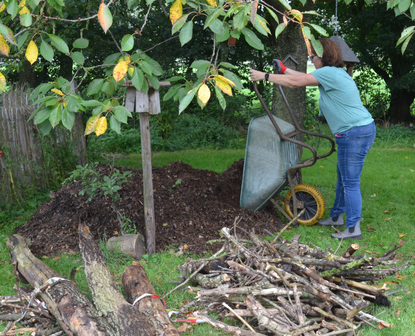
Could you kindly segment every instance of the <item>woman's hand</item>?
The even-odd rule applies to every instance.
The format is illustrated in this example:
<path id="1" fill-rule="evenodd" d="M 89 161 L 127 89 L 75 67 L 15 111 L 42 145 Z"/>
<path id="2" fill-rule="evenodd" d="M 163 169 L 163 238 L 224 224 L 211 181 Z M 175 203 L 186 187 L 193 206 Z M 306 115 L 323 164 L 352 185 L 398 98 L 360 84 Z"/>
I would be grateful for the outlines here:
<path id="1" fill-rule="evenodd" d="M 265 76 L 265 73 L 263 72 L 252 69 L 249 70 L 250 75 L 250 79 L 253 81 L 257 81 L 264 80 Z"/>

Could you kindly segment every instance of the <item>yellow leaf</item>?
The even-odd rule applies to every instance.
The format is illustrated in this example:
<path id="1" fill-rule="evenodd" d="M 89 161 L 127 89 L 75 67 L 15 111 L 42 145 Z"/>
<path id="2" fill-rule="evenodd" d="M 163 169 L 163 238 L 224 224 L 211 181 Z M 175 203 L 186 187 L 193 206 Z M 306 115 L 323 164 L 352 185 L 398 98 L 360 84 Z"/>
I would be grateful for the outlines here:
<path id="1" fill-rule="evenodd" d="M 52 89 L 51 90 L 51 91 L 61 96 L 63 96 L 62 90 L 61 92 L 59 89 L 54 88 Z"/>
<path id="2" fill-rule="evenodd" d="M 128 70 L 129 64 L 128 62 L 123 60 L 124 61 L 119 62 L 114 68 L 113 72 L 113 76 L 114 78 L 117 82 L 124 78 Z"/>
<path id="3" fill-rule="evenodd" d="M 182 7 L 182 0 L 176 0 L 173 4 L 170 9 L 170 19 L 172 24 L 173 24 L 181 17 L 183 12 Z"/>
<path id="4" fill-rule="evenodd" d="M 8 56 L 9 54 L 10 47 L 8 46 L 6 41 L 3 36 L 4 35 L 0 35 L 0 52 L 5 55 Z"/>
<path id="5" fill-rule="evenodd" d="M 34 41 L 32 40 L 31 40 L 28 45 L 25 55 L 28 61 L 32 64 L 37 60 L 38 56 L 38 49 Z"/>
<path id="6" fill-rule="evenodd" d="M 4 3 L 5 2 L 3 2 L 0 8 L 0 12 L 3 12 L 6 7 Z"/>
<path id="7" fill-rule="evenodd" d="M 223 81 L 229 84 L 230 85 L 235 86 L 235 87 L 237 86 L 233 83 L 234 82 L 225 77 L 221 75 L 217 75 L 215 76 L 219 78 Z"/>
<path id="8" fill-rule="evenodd" d="M 0 75 L 0 93 L 5 91 L 6 87 L 6 80 L 3 74 L 1 72 Z"/>
<path id="9" fill-rule="evenodd" d="M 217 4 L 215 0 L 206 0 L 211 6 L 216 7 L 217 7 Z"/>
<path id="10" fill-rule="evenodd" d="M 312 51 L 310 42 L 309 38 L 305 35 L 307 34 L 305 33 L 303 24 L 301 24 L 301 28 L 303 36 L 306 46 L 308 54 L 311 55 Z"/>
<path id="11" fill-rule="evenodd" d="M 135 69 L 133 66 L 129 66 L 128 69 L 128 73 L 130 77 L 134 77 L 133 76 Z"/>
<path id="12" fill-rule="evenodd" d="M 30 10 L 25 6 L 23 6 L 19 12 L 19 15 L 28 14 L 30 14 Z"/>
<path id="13" fill-rule="evenodd" d="M 21 8 L 25 6 L 26 6 L 26 0 L 22 0 L 22 2 L 21 0 L 18 7 Z"/>
<path id="14" fill-rule="evenodd" d="M 303 14 L 299 11 L 294 9 L 294 10 L 289 11 L 288 13 L 294 17 L 294 19 L 295 19 L 300 23 L 302 22 L 303 18 Z"/>
<path id="15" fill-rule="evenodd" d="M 94 132 L 97 126 L 100 116 L 101 115 L 94 115 L 89 118 L 87 122 L 84 135 L 88 135 Z"/>
<path id="16" fill-rule="evenodd" d="M 205 106 L 206 105 L 210 98 L 211 94 L 211 92 L 208 86 L 204 83 L 199 89 L 198 93 L 198 97 L 202 102 Z"/>
<path id="17" fill-rule="evenodd" d="M 113 21 L 111 12 L 110 11 L 107 5 L 103 2 L 99 5 L 98 18 L 100 24 L 106 34 L 107 30 L 111 27 Z"/>
<path id="18" fill-rule="evenodd" d="M 99 118 L 95 131 L 96 135 L 99 136 L 103 134 L 104 134 L 107 129 L 107 121 L 106 117 L 103 117 Z"/>
<path id="19" fill-rule="evenodd" d="M 215 76 L 215 80 L 216 84 L 222 91 L 230 96 L 232 96 L 232 91 L 231 87 L 228 83 L 224 81 L 220 78 L 218 78 L 222 76 Z"/>

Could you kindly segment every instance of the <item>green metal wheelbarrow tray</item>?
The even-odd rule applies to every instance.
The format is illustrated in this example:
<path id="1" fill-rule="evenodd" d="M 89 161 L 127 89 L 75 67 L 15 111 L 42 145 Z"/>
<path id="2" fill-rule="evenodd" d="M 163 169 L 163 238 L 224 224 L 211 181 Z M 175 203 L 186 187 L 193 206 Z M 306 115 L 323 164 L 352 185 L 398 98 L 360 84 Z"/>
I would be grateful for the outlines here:
<path id="1" fill-rule="evenodd" d="M 255 82 L 253 82 L 255 92 L 266 114 L 252 119 L 249 126 L 247 140 L 240 200 L 240 207 L 249 209 L 261 210 L 270 202 L 290 220 L 297 217 L 298 224 L 310 226 L 316 224 L 324 214 L 325 208 L 324 198 L 318 190 L 312 186 L 302 183 L 295 185 L 293 181 L 300 169 L 314 165 L 318 159 L 327 157 L 334 152 L 335 144 L 331 137 L 301 129 L 289 104 L 281 86 L 278 87 L 286 105 L 293 125 L 273 115 L 259 93 Z M 330 140 L 331 148 L 329 152 L 318 156 L 316 150 L 311 146 L 296 139 L 297 135 L 301 133 Z M 298 156 L 298 146 L 309 149 L 312 153 L 312 157 L 299 161 Z M 284 199 L 279 195 L 288 184 L 290 188 Z M 284 201 L 284 209 L 273 199 L 278 198 Z M 300 216 L 297 215 L 303 211 Z"/>

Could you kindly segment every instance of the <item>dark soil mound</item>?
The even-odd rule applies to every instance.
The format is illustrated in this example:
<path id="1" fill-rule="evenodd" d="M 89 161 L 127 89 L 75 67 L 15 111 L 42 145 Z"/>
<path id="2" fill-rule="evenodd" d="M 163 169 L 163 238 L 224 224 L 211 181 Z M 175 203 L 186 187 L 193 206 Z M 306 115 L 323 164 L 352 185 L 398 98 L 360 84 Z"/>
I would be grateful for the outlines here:
<path id="1" fill-rule="evenodd" d="M 217 251 L 219 245 L 206 243 L 219 237 L 219 230 L 224 227 L 233 227 L 237 216 L 237 226 L 247 232 L 254 228 L 256 233 L 265 234 L 264 228 L 270 232 L 276 232 L 282 223 L 271 208 L 260 211 L 254 211 L 240 208 L 239 204 L 243 167 L 243 159 L 231 165 L 228 170 L 221 174 L 205 170 L 199 170 L 179 161 L 162 168 L 153 168 L 153 179 L 156 234 L 156 250 L 162 251 L 169 247 L 187 246 L 185 251 L 200 254 L 206 251 Z M 17 232 L 31 239 L 31 251 L 37 255 L 49 255 L 71 251 L 79 251 L 77 230 L 79 222 L 85 222 L 96 237 L 109 237 L 120 234 L 120 224 L 112 207 L 110 198 L 101 194 L 88 203 L 86 196 L 78 196 L 80 189 L 79 183 L 73 182 L 56 192 L 51 200 L 43 203 L 26 224 L 18 228 Z M 143 180 L 142 171 L 119 167 L 115 167 L 121 172 L 132 170 L 132 179 L 123 185 L 119 193 L 121 197 L 116 206 L 123 215 L 131 220 L 138 232 L 145 234 L 143 198 Z M 100 174 L 108 175 L 111 168 L 106 165 L 98 165 Z"/>

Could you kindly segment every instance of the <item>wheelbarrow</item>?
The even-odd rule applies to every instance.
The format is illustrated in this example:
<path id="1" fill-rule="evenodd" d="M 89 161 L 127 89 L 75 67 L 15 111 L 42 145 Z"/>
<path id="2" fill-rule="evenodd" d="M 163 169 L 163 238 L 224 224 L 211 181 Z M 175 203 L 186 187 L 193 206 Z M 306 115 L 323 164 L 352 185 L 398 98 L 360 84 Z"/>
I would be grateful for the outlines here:
<path id="1" fill-rule="evenodd" d="M 266 114 L 252 119 L 249 125 L 248 132 L 241 190 L 240 207 L 256 210 L 262 210 L 270 201 L 289 220 L 297 218 L 298 224 L 310 226 L 316 224 L 324 214 L 325 210 L 324 198 L 316 188 L 307 184 L 300 184 L 294 185 L 294 179 L 300 169 L 314 165 L 317 160 L 330 156 L 335 151 L 335 142 L 331 137 L 301 129 L 289 104 L 281 86 L 278 87 L 287 108 L 293 125 L 273 115 L 264 101 L 258 90 L 255 82 L 252 83 L 255 91 Z M 315 149 L 311 146 L 298 140 L 297 137 L 300 133 L 330 140 L 331 147 L 330 151 L 318 156 Z M 298 157 L 298 146 L 311 150 L 312 157 L 300 161 Z M 283 199 L 279 194 L 289 185 L 289 190 Z M 278 197 L 284 204 L 284 208 L 273 199 Z M 277 60 L 274 60 L 274 72 L 278 73 L 276 64 Z M 300 217 L 296 216 L 304 210 Z"/>

